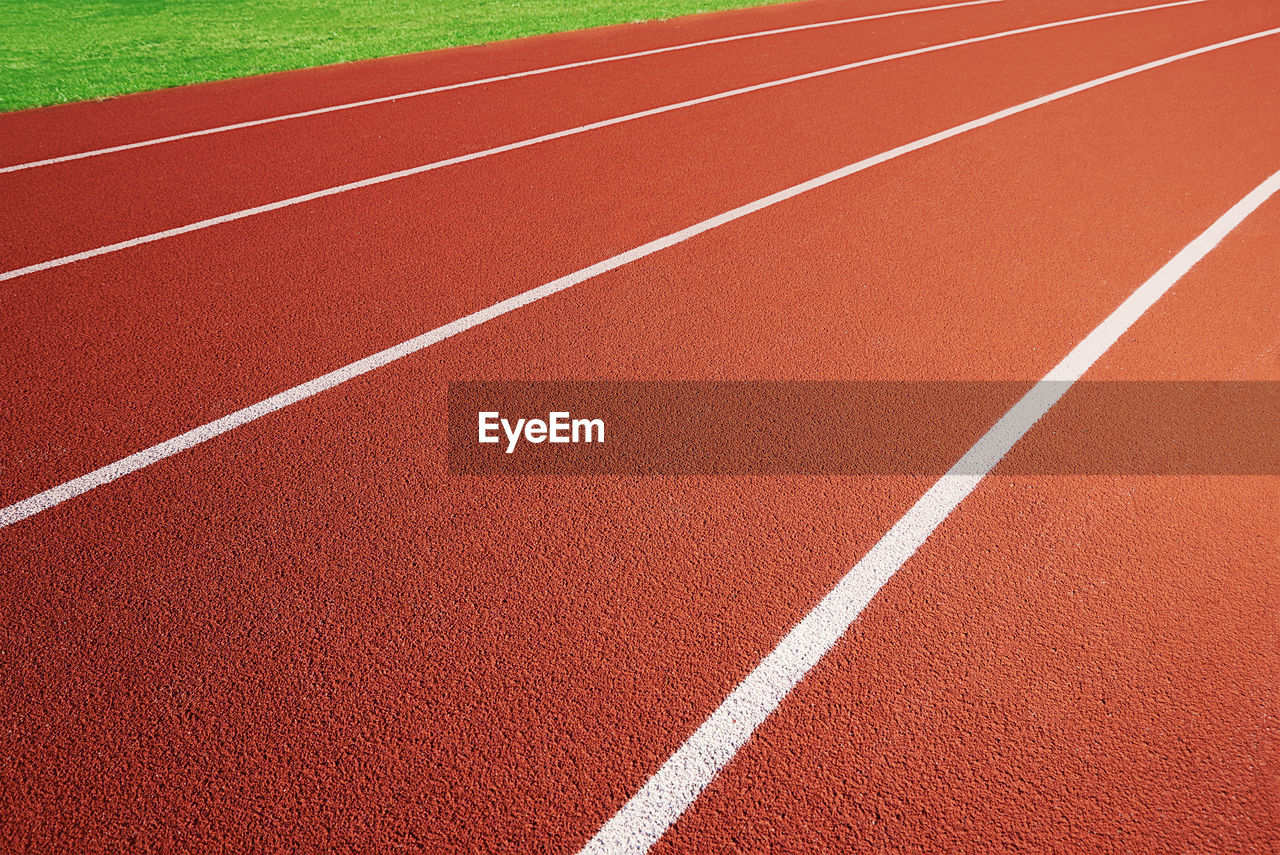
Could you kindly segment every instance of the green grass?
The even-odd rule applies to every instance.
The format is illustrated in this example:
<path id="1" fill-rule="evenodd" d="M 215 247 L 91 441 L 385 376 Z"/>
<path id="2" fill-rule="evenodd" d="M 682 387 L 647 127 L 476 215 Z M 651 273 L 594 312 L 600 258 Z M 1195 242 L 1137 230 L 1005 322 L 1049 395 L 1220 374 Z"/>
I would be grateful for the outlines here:
<path id="1" fill-rule="evenodd" d="M 779 0 L 114 0 L 0 0 L 0 111 L 234 77 L 558 31 L 752 5 Z"/>

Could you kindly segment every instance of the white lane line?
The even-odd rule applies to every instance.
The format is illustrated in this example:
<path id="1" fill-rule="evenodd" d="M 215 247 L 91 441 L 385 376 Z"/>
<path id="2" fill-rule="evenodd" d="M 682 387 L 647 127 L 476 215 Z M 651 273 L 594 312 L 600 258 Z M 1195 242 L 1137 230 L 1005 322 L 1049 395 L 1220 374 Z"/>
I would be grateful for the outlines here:
<path id="1" fill-rule="evenodd" d="M 1016 29 L 877 57 L 735 89 L 595 122 L 503 145 L 332 187 L 214 217 L 0 273 L 0 282 L 173 237 L 351 191 L 430 172 L 439 169 L 635 120 L 717 101 L 732 97 L 890 61 L 1021 34 L 1125 15 L 1199 3 L 1207 0 L 1180 0 L 1171 3 L 1099 14 Z"/>
<path id="2" fill-rule="evenodd" d="M 345 366 L 30 497 L 0 509 L 0 527 L 7 526 L 274 412 L 459 334 L 481 324 L 728 223 L 888 161 L 1029 110 L 1113 82 L 1186 59 L 1280 33 L 1280 27 L 1187 51 L 1078 84 L 932 134 L 784 189 L 705 220 L 526 291 Z"/>
<path id="3" fill-rule="evenodd" d="M 320 108 L 246 121 L 23 163 L 0 168 L 1 174 L 203 136 L 433 94 L 584 67 L 679 51 L 711 45 L 868 21 L 963 7 L 997 3 L 1005 0 L 967 0 L 957 3 L 914 8 L 766 30 L 562 64 L 400 93 Z"/>
<path id="4" fill-rule="evenodd" d="M 791 691 L 844 634 L 866 605 L 995 465 L 1131 325 L 1236 226 L 1280 188 L 1279 171 L 1268 178 L 1182 250 L 1131 295 L 1019 401 L 946 474 L 940 478 L 735 689 L 711 715 L 580 852 L 588 855 L 607 853 L 645 853 L 686 810 Z"/>

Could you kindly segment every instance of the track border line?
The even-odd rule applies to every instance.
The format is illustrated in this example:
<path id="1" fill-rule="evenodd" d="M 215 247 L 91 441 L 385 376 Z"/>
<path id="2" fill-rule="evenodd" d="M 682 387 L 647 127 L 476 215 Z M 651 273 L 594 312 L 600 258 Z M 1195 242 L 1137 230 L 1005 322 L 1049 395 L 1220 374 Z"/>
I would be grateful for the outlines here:
<path id="1" fill-rule="evenodd" d="M 750 202 L 516 295 L 342 367 L 61 484 L 0 509 L 0 528 L 6 527 L 241 426 L 417 352 L 501 316 L 607 272 L 683 242 L 715 228 L 888 161 L 1029 110 L 1119 80 L 1203 54 L 1280 34 L 1278 27 L 1183 52 L 1068 87 L 918 139 Z"/>
<path id="2" fill-rule="evenodd" d="M 0 273 L 0 282 L 198 231 L 351 191 L 419 175 L 447 167 L 649 117 L 773 88 L 896 60 L 1007 37 L 1104 19 L 1201 3 L 1209 0 L 1175 0 L 1156 5 L 1110 12 L 1036 25 L 889 54 L 751 85 L 602 120 L 486 149 L 339 185 L 256 206 L 32 264 Z"/>
<path id="3" fill-rule="evenodd" d="M 580 855 L 647 852 L 686 811 L 787 696 L 840 639 L 877 593 L 1024 435 L 1142 315 L 1240 223 L 1280 189 L 1280 171 L 1267 178 L 1180 251 L 1117 307 L 1010 409 L 893 526 L 740 683 L 627 803 L 614 815 L 580 851 Z"/>

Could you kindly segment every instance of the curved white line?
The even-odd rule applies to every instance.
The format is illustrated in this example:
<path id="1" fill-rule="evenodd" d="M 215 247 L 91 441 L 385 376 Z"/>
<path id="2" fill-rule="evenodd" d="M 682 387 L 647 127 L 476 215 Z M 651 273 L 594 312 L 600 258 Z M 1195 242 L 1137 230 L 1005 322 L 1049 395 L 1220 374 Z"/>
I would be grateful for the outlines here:
<path id="1" fill-rule="evenodd" d="M 875 595 L 1004 456 L 1133 323 L 1258 206 L 1280 190 L 1279 171 L 1264 181 L 1147 280 L 1018 402 L 948 472 L 938 480 L 804 618 L 779 643 L 581 851 L 582 855 L 643 854 L 677 821 L 791 691 L 843 635 Z"/>

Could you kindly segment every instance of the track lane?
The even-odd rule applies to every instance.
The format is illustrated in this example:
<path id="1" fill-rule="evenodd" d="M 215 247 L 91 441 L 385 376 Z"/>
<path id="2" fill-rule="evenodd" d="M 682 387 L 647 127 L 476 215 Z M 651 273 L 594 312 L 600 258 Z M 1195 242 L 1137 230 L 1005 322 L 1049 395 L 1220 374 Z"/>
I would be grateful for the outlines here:
<path id="1" fill-rule="evenodd" d="M 0 534 L 9 638 L 4 688 L 6 815 L 36 838 L 118 841 L 122 829 L 189 849 L 233 832 L 266 846 L 392 841 L 476 848 L 564 848 L 586 837 L 820 595 L 925 486 L 902 478 L 866 483 L 684 480 L 581 484 L 440 480 L 440 384 L 449 377 L 478 376 L 1033 376 L 1206 223 L 1252 178 L 1250 139 L 1270 140 L 1266 94 L 1244 84 L 1213 101 L 1250 68 L 1248 55 L 1235 57 L 1216 75 L 1204 67 L 1030 115 L 797 201 L 786 213 L 741 221 L 712 241 L 676 249 L 394 367 Z M 1205 107 L 1191 116 L 1174 108 L 1188 98 Z M 1227 154 L 1217 142 L 1228 131 L 1237 145 Z M 1081 141 L 1062 159 L 1060 144 Z"/>
<path id="2" fill-rule="evenodd" d="M 260 125 L 308 118 L 318 115 L 368 107 L 383 103 L 503 82 L 510 79 L 544 75 L 583 67 L 635 59 L 650 55 L 671 53 L 727 42 L 739 42 L 799 31 L 846 25 L 885 18 L 1000 2 L 1004 0 L 960 0 L 960 2 L 806 23 L 666 46 L 643 51 L 616 54 L 583 61 L 534 68 L 508 74 L 495 75 L 356 101 L 202 128 L 177 134 L 134 141 L 0 167 L 0 173 L 21 171 L 59 163 L 113 154 L 122 151 L 165 144 L 187 139 L 237 131 Z"/>
<path id="3" fill-rule="evenodd" d="M 168 148 L 125 152 L 104 162 L 89 161 L 0 176 L 7 200 L 0 215 L 0 231 L 14 237 L 0 246 L 0 268 L 7 271 L 259 205 L 658 106 L 876 56 L 1010 30 L 1028 20 L 1036 24 L 1074 18 L 1074 10 L 1039 8 L 1033 12 L 997 4 L 946 11 L 944 19 L 920 20 L 923 16 L 853 25 L 851 32 L 808 31 L 778 37 L 763 50 L 729 43 L 679 55 L 660 55 L 613 66 L 576 70 L 551 78 L 531 78 L 492 86 L 309 119 L 304 130 L 289 125 L 267 126 L 228 136 L 188 140 Z M 1137 43 L 1191 44 L 1207 22 L 1206 32 L 1245 33 L 1255 22 L 1276 20 L 1273 7 L 1257 0 L 1213 0 L 1198 7 L 1179 7 L 1068 27 L 1128 34 Z M 1160 19 L 1126 30 L 1122 22 L 1149 16 Z M 842 74 L 845 86 L 858 85 L 855 71 Z M 1009 36 L 1019 41 L 1035 34 Z"/>
<path id="4" fill-rule="evenodd" d="M 7 242 L 2 266 L 5 270 L 272 201 L 673 102 L 817 68 L 797 46 L 813 35 L 817 54 L 830 59 L 829 65 L 848 61 L 853 48 L 848 35 L 801 33 L 786 37 L 792 49 L 753 51 L 732 43 L 672 56 L 661 55 L 608 67 L 577 69 L 558 76 L 525 79 L 309 119 L 303 126 L 267 126 L 221 137 L 191 139 L 165 148 L 127 152 L 104 160 L 68 163 L 28 173 L 0 175 L 11 201 L 4 206 L 3 230 L 31 243 Z M 306 70 L 276 83 L 277 90 L 303 85 L 314 70 Z M 186 88 L 168 92 L 170 100 L 183 100 Z M 883 42 L 896 45 L 892 27 Z"/>
<path id="5" fill-rule="evenodd" d="M 995 476 L 983 483 L 877 597 L 848 634 L 653 852 L 739 849 L 872 851 L 1001 848 L 1263 852 L 1280 844 L 1280 730 L 1274 721 L 1280 686 L 1280 639 L 1276 631 L 1280 542 L 1274 523 L 1280 480 L 1272 476 Z M 1280 205 L 1273 198 L 1146 314 L 1088 376 L 1094 380 L 1280 380 L 1280 307 L 1272 273 L 1280 259 Z M 1070 393 L 1061 412 L 1051 412 L 1027 439 L 1033 448 L 1053 433 L 1078 429 L 1067 417 Z"/>
<path id="6" fill-rule="evenodd" d="M 192 115 L 206 116 L 219 125 L 378 97 L 434 85 L 450 85 L 480 78 L 593 59 L 622 52 L 649 50 L 687 42 L 847 17 L 852 7 L 847 0 L 808 0 L 802 2 L 779 4 L 553 34 L 228 80 L 121 96 L 102 101 L 67 104 L 6 114 L 15 132 L 0 139 L 7 164 L 70 153 L 78 147 L 97 148 L 193 130 Z M 908 3 L 867 3 L 857 3 L 858 13 L 875 14 L 910 8 Z M 287 85 L 299 73 L 312 79 L 307 87 Z"/>
<path id="7" fill-rule="evenodd" d="M 15 135 L 4 137 L 6 163 L 66 154 L 77 146 L 104 147 L 138 139 L 191 131 L 193 115 L 207 116 L 223 124 L 378 97 L 431 85 L 447 85 L 499 74 L 593 59 L 623 51 L 647 50 L 675 44 L 848 16 L 849 0 L 808 0 L 797 2 L 572 31 L 302 69 L 125 95 L 96 102 L 78 102 L 6 114 L 18 123 Z M 886 12 L 907 8 L 907 2 L 858 4 L 867 13 Z M 313 81 L 308 87 L 282 85 L 282 80 L 304 71 Z"/>
<path id="8" fill-rule="evenodd" d="M 543 281 L 813 174 L 813 165 L 834 166 L 990 107 L 1005 107 L 1023 92 L 1042 93 L 1066 74 L 1016 53 L 1028 70 L 993 93 L 972 93 L 964 84 L 974 76 L 990 83 L 989 57 L 954 57 L 959 64 L 915 69 L 916 79 L 882 68 L 884 85 L 866 89 L 871 100 L 856 100 L 816 84 L 799 103 L 760 99 L 760 113 L 710 112 L 699 127 L 654 122 L 649 138 L 637 140 L 633 129 L 614 144 L 639 145 L 640 155 L 627 162 L 592 147 L 572 149 L 554 172 L 528 154 L 501 162 L 510 172 L 482 176 L 492 182 L 479 198 L 503 197 L 509 207 L 452 209 L 456 232 L 443 223 L 414 221 L 422 192 L 405 187 L 371 198 L 345 198 L 338 211 L 298 211 L 274 238 L 240 223 L 203 236 L 195 256 L 180 240 L 140 250 L 128 260 L 102 257 L 79 266 L 78 275 L 14 281 L 4 339 L 11 346 L 6 406 L 27 417 L 10 419 L 5 438 L 8 499 L 14 501 L 369 353 L 373 342 L 395 343 Z M 886 94 L 889 83 L 911 86 L 941 72 L 960 89 L 922 89 L 921 108 L 878 130 L 861 132 L 851 151 L 833 147 L 844 124 L 902 106 Z M 527 253 L 529 222 L 538 223 L 555 255 Z M 354 220 L 379 238 L 355 254 L 346 224 Z M 626 200 L 599 198 L 598 186 L 620 186 L 631 191 Z M 444 281 L 448 288 L 424 292 L 420 283 Z M 707 140 L 724 141 L 709 158 Z M 1047 45 L 1027 45 L 1037 56 L 1043 57 Z M 51 342 L 77 341 L 75 351 Z M 305 283 L 303 288 L 281 288 L 279 283 Z M 650 231 L 636 235 L 637 221 Z"/>

